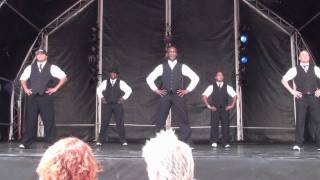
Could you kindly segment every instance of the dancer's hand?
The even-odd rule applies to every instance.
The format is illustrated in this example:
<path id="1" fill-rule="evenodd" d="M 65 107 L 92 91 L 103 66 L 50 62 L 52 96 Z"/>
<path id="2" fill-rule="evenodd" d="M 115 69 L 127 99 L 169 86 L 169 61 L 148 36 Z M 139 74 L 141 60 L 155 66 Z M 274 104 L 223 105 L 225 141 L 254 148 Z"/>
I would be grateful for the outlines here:
<path id="1" fill-rule="evenodd" d="M 226 107 L 225 110 L 228 111 L 234 108 L 234 106 L 230 105 Z"/>
<path id="2" fill-rule="evenodd" d="M 155 91 L 156 94 L 162 97 L 166 95 L 167 93 L 167 91 L 163 89 L 159 89 Z"/>
<path id="3" fill-rule="evenodd" d="M 119 97 L 118 104 L 122 104 L 124 101 L 125 100 L 121 97 L 120 99 Z"/>
<path id="4" fill-rule="evenodd" d="M 26 88 L 25 90 L 24 88 L 25 95 L 26 93 L 28 97 L 29 96 L 32 94 L 32 89 Z"/>
<path id="5" fill-rule="evenodd" d="M 48 88 L 46 91 L 47 94 L 50 95 L 51 95 L 57 91 L 57 89 L 55 88 Z"/>
<path id="6" fill-rule="evenodd" d="M 209 106 L 211 105 L 207 106 L 208 109 L 215 112 L 216 110 L 217 112 L 217 108 L 213 106 Z"/>
<path id="7" fill-rule="evenodd" d="M 103 97 L 101 99 L 101 103 L 103 104 L 107 104 L 107 100 Z"/>
<path id="8" fill-rule="evenodd" d="M 181 89 L 177 90 L 177 92 L 178 96 L 182 97 L 188 94 L 190 92 L 188 90 L 184 90 Z"/>
<path id="9" fill-rule="evenodd" d="M 320 97 L 320 89 L 317 89 L 315 92 L 315 96 L 318 97 Z"/>
<path id="10" fill-rule="evenodd" d="M 302 93 L 298 91 L 294 90 L 292 90 L 291 94 L 296 98 L 302 98 Z"/>

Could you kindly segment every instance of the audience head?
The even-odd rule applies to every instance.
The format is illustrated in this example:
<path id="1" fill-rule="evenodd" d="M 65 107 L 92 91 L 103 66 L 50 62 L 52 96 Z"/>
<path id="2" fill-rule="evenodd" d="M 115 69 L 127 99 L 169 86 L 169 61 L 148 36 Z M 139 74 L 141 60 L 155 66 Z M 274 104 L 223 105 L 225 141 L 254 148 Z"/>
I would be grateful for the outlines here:
<path id="1" fill-rule="evenodd" d="M 162 131 L 155 136 L 157 137 L 148 140 L 142 150 L 142 153 L 146 163 L 149 180 L 192 180 L 194 175 L 194 161 L 192 155 L 192 150 L 188 145 L 183 142 L 178 140 L 173 130 L 169 130 L 165 131 Z"/>
<path id="2" fill-rule="evenodd" d="M 98 164 L 94 158 L 92 151 L 89 145 L 82 141 L 78 139 L 73 137 L 68 137 L 70 138 L 65 138 L 58 141 L 47 149 L 42 158 L 38 166 L 36 171 L 38 175 L 40 180 L 56 180 L 60 179 L 74 180 L 93 180 L 97 179 L 97 174 L 99 170 Z"/>

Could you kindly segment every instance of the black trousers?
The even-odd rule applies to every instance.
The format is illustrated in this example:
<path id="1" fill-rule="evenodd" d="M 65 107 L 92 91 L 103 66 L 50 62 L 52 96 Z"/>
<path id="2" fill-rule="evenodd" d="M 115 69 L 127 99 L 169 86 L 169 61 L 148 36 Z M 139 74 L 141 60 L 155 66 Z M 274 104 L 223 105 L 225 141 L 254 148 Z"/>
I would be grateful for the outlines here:
<path id="1" fill-rule="evenodd" d="M 53 97 L 49 95 L 30 95 L 32 96 L 27 96 L 27 105 L 26 116 L 24 124 L 22 142 L 25 146 L 29 146 L 35 141 L 37 134 L 37 133 L 38 118 L 39 112 L 42 119 L 44 127 L 45 138 L 48 142 L 52 143 L 54 141 L 55 133 L 54 107 L 53 104 Z"/>
<path id="2" fill-rule="evenodd" d="M 185 142 L 187 142 L 191 134 L 191 131 L 188 119 L 186 103 L 185 104 L 185 100 L 183 97 L 179 97 L 176 93 L 170 93 L 160 98 L 160 103 L 159 118 L 156 122 L 156 131 L 158 132 L 163 129 L 165 129 L 166 120 L 169 113 L 171 106 L 172 108 L 172 112 L 175 112 L 177 117 L 178 117 L 179 133 L 179 139 Z"/>
<path id="3" fill-rule="evenodd" d="M 108 103 L 109 104 L 102 104 L 102 110 L 101 125 L 100 132 L 98 140 L 98 142 L 104 142 L 107 134 L 107 130 L 111 119 L 112 114 L 114 114 L 116 124 L 117 128 L 121 143 L 122 143 L 126 142 L 125 135 L 124 118 L 123 120 L 124 114 L 123 108 L 122 104 L 118 104 L 116 103 L 112 104 Z"/>
<path id="4" fill-rule="evenodd" d="M 219 123 L 221 123 L 222 137 L 222 143 L 225 144 L 229 143 L 230 139 L 229 130 L 230 121 L 229 116 L 229 112 L 224 109 L 226 108 L 217 108 L 217 111 L 212 111 L 211 114 L 211 123 L 210 142 L 213 143 L 217 143 L 219 139 Z"/>
<path id="5" fill-rule="evenodd" d="M 320 99 L 315 97 L 314 95 L 305 95 L 301 98 L 296 100 L 296 123 L 295 140 L 297 145 L 302 146 L 304 141 L 304 133 L 306 121 L 307 114 L 308 116 L 315 126 L 316 132 L 315 137 L 316 135 L 316 142 L 318 147 L 320 147 L 320 119 Z"/>

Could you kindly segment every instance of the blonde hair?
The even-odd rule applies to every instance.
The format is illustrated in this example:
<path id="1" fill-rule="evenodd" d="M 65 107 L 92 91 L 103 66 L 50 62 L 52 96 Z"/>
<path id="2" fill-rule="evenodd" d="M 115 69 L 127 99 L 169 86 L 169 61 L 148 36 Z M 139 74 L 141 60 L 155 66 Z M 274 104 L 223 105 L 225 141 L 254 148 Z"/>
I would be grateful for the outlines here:
<path id="1" fill-rule="evenodd" d="M 70 138 L 65 138 L 58 141 L 47 149 L 42 158 L 38 166 L 36 171 L 38 175 L 40 180 L 95 180 L 100 169 L 93 155 L 92 150 L 89 145 L 82 141 L 78 139 L 73 137 L 68 137 Z"/>
<path id="2" fill-rule="evenodd" d="M 169 130 L 165 131 L 162 131 L 156 135 L 156 137 L 148 140 L 142 150 L 142 154 L 144 158 L 147 165 L 147 169 L 149 180 L 153 180 L 157 179 L 162 180 L 192 180 L 194 175 L 194 161 L 192 155 L 192 150 L 188 145 L 183 142 L 178 140 L 173 130 Z"/>

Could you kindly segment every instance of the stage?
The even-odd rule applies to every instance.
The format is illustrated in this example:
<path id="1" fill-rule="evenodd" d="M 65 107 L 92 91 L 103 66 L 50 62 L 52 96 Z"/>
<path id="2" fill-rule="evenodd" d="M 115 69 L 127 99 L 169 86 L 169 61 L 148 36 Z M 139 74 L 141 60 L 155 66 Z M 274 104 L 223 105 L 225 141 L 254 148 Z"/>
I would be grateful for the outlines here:
<path id="1" fill-rule="evenodd" d="M 272 180 L 315 180 L 320 178 L 320 152 L 316 151 L 316 148 L 310 145 L 305 146 L 301 152 L 296 152 L 291 150 L 291 144 L 232 144 L 231 150 L 226 150 L 220 147 L 215 150 L 208 145 L 202 144 L 194 144 L 194 148 L 193 153 L 195 161 L 195 179 L 200 180 Z M 103 170 L 99 175 L 99 179 L 118 180 L 147 180 L 144 161 L 141 156 L 141 152 L 142 144 L 131 144 L 127 147 L 123 147 L 118 144 L 113 143 L 107 144 L 100 148 L 92 147 L 97 160 L 101 163 Z M 16 180 L 21 179 L 28 180 L 37 179 L 35 172 L 36 166 L 45 150 L 48 145 L 43 143 L 37 143 L 33 145 L 32 149 L 23 150 L 17 149 L 18 143 L 0 143 L 0 179 L 7 180 Z"/>

